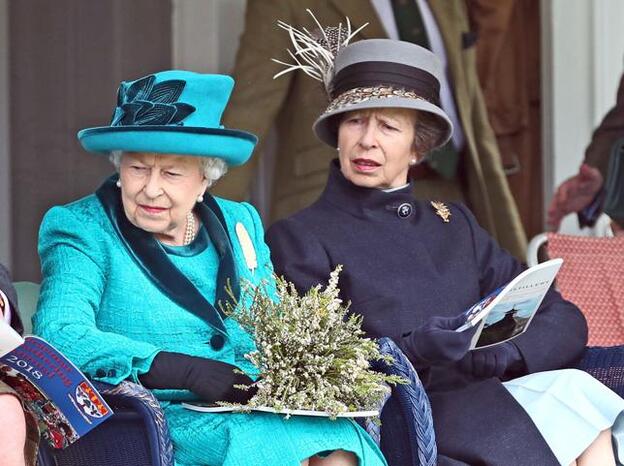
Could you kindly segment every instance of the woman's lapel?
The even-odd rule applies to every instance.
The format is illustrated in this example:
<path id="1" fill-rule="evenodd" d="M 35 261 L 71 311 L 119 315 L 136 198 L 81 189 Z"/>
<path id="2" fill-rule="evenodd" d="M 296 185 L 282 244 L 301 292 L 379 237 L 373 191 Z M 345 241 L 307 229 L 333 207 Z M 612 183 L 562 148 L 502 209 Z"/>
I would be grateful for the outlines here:
<path id="1" fill-rule="evenodd" d="M 123 211 L 119 190 L 115 184 L 118 176 L 112 176 L 95 192 L 120 239 L 137 265 L 152 282 L 166 295 L 180 306 L 201 318 L 223 335 L 227 336 L 222 312 L 214 307 L 199 291 L 193 284 L 173 263 L 153 235 L 131 224 Z M 224 268 L 223 273 L 229 272 L 230 281 L 239 285 L 232 256 Z M 221 276 L 221 266 L 217 285 L 227 283 L 227 278 Z M 220 218 L 224 218 L 219 210 Z M 219 289 L 217 295 L 219 300 Z"/>

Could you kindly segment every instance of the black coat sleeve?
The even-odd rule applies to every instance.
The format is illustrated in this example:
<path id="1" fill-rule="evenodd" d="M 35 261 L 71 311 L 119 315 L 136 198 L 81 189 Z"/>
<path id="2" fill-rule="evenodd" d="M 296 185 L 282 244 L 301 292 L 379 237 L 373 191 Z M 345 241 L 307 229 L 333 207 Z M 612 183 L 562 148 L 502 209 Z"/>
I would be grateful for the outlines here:
<path id="1" fill-rule="evenodd" d="M 563 299 L 559 293 L 551 287 L 526 332 L 511 341 L 519 348 L 528 373 L 557 369 L 571 366 L 580 359 L 587 341 L 587 326 L 586 321 L 580 310 L 572 303 Z M 480 291 L 483 296 L 511 280 L 525 268 L 512 256 L 500 247 L 490 235 L 480 227 L 472 214 L 466 208 L 461 208 L 470 226 L 476 262 L 480 273 Z"/>
<path id="2" fill-rule="evenodd" d="M 265 236 L 265 240 L 271 251 L 271 257 L 275 271 L 278 276 L 284 276 L 287 280 L 292 282 L 301 294 L 317 284 L 326 284 L 332 269 L 327 252 L 315 236 L 296 219 L 291 218 L 279 221 L 269 228 Z"/>

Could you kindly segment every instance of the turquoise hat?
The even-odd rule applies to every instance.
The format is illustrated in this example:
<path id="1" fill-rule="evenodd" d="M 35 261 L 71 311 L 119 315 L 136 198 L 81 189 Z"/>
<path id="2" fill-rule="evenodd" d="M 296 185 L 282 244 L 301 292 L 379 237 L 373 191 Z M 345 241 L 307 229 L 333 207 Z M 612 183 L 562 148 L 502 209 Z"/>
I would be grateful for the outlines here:
<path id="1" fill-rule="evenodd" d="M 244 131 L 225 128 L 221 123 L 221 116 L 225 109 L 235 82 L 230 76 L 198 73 L 178 70 L 171 70 L 156 73 L 136 80 L 121 83 L 118 91 L 117 104 L 110 125 L 85 129 L 78 132 L 78 140 L 87 151 L 97 153 L 109 153 L 115 150 L 134 152 L 151 152 L 222 158 L 229 165 L 242 165 L 249 159 L 257 141 L 257 136 Z"/>

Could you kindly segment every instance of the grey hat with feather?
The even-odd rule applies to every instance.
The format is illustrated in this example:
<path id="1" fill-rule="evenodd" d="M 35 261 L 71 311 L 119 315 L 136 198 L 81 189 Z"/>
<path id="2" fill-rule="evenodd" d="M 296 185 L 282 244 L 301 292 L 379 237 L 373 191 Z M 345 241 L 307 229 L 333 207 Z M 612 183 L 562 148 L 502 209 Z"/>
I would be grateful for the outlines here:
<path id="1" fill-rule="evenodd" d="M 313 125 L 314 132 L 321 141 L 333 147 L 337 147 L 337 129 L 341 114 L 356 110 L 383 108 L 406 108 L 428 113 L 439 130 L 437 140 L 433 141 L 431 149 L 442 147 L 452 136 L 453 124 L 440 105 L 440 86 L 443 70 L 440 61 L 431 51 L 412 43 L 388 39 L 366 39 L 349 44 L 349 42 L 365 25 L 353 32 L 348 18 L 345 26 L 323 28 L 317 23 L 319 30 L 311 33 L 305 29 L 298 30 L 284 23 L 279 23 L 280 27 L 287 29 L 296 51 L 289 53 L 296 63 L 292 64 L 277 61 L 288 67 L 274 77 L 298 69 L 324 83 L 330 102 L 328 106 Z"/>

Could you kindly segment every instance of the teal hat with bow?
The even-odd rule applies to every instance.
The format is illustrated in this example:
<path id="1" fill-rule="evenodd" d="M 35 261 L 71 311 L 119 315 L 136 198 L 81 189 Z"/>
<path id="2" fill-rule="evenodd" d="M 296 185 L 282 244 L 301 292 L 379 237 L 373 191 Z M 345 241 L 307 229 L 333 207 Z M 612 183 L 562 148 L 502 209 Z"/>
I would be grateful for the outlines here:
<path id="1" fill-rule="evenodd" d="M 171 70 L 152 74 L 134 81 L 122 82 L 119 88 L 116 105 L 110 125 L 84 129 L 78 132 L 78 140 L 87 151 L 97 153 L 109 153 L 117 150 L 129 152 L 150 152 L 222 158 L 227 164 L 234 166 L 243 164 L 250 158 L 258 137 L 245 131 L 225 128 L 220 122 L 235 83 L 231 76 L 199 73 L 177 70 Z"/>

